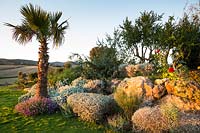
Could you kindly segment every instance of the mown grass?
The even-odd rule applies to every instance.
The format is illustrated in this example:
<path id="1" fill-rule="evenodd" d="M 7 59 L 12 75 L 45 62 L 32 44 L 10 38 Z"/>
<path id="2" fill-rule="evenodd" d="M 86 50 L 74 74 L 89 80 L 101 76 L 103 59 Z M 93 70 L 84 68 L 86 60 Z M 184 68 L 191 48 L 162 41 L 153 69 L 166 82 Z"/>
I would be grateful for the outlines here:
<path id="1" fill-rule="evenodd" d="M 95 132 L 113 132 L 101 125 L 97 125 L 93 123 L 90 123 L 84 122 L 76 118 L 64 118 L 60 112 L 50 115 L 42 115 L 34 117 L 25 117 L 13 111 L 15 104 L 16 106 L 18 97 L 24 93 L 22 90 L 16 89 L 15 90 L 15 86 L 10 86 L 8 87 L 0 87 L 0 132 L 3 133 L 10 133 L 14 132 L 18 133 L 25 132 L 44 132 L 53 133 L 57 132 L 58 133 L 62 132 L 73 133 L 88 132 L 86 133 Z"/>

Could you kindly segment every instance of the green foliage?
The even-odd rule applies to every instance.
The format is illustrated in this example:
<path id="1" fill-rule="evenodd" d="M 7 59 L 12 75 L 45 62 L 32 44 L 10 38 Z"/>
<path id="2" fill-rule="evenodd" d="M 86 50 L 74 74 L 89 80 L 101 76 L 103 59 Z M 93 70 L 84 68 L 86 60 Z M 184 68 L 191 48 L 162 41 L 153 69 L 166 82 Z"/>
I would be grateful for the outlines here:
<path id="1" fill-rule="evenodd" d="M 62 115 L 66 118 L 70 118 L 75 116 L 75 115 L 71 107 L 66 103 L 61 105 L 60 104 L 60 108 Z"/>
<path id="2" fill-rule="evenodd" d="M 114 72 L 117 70 L 120 63 L 116 55 L 116 49 L 111 47 L 111 48 L 104 46 L 100 46 L 98 47 L 94 47 L 90 52 L 90 56 L 88 60 L 86 57 L 84 61 L 81 57 L 81 59 L 80 62 L 82 70 L 82 76 L 87 79 L 107 79 L 112 77 Z"/>
<path id="3" fill-rule="evenodd" d="M 80 69 L 77 67 L 73 67 L 75 68 L 66 68 L 62 70 L 62 69 L 53 70 L 49 71 L 48 76 L 48 85 L 54 87 L 56 86 L 56 82 L 57 83 L 60 81 L 66 81 L 65 85 L 66 84 L 69 84 L 75 79 L 79 77 L 80 77 Z"/>
<path id="4" fill-rule="evenodd" d="M 73 65 L 69 62 L 65 62 L 64 64 L 64 68 L 67 69 L 71 68 L 72 66 Z"/>
<path id="5" fill-rule="evenodd" d="M 17 83 L 18 87 L 19 88 L 23 88 L 30 87 L 36 83 L 37 81 L 37 73 L 28 73 L 28 76 L 26 73 L 20 72 L 18 74 L 18 79 L 16 83 Z"/>
<path id="6" fill-rule="evenodd" d="M 124 46 L 127 50 L 131 50 L 131 54 L 135 56 L 136 57 L 138 62 L 143 63 L 146 61 L 149 61 L 149 63 L 152 59 L 152 55 L 153 51 L 155 48 L 159 43 L 159 37 L 161 30 L 161 24 L 158 22 L 161 20 L 162 16 L 157 14 L 152 11 L 148 12 L 144 11 L 146 12 L 141 13 L 141 15 L 137 20 L 136 18 L 135 23 L 133 26 L 132 21 L 128 20 L 128 18 L 124 21 L 122 26 L 119 27 L 123 30 L 122 31 L 121 34 L 124 41 Z"/>
<path id="7" fill-rule="evenodd" d="M 162 71 L 162 77 L 160 78 L 169 78 L 171 80 L 179 80 L 183 79 L 184 80 L 188 80 L 189 78 L 189 71 L 187 66 L 180 64 L 178 64 L 175 71 L 173 72 L 169 72 L 168 69 L 170 68 L 167 67 L 163 68 Z"/>
<path id="8" fill-rule="evenodd" d="M 187 66 L 193 69 L 197 69 L 197 68 L 200 64 L 200 39 L 199 41 L 200 35 L 200 29 L 199 31 L 200 22 L 193 19 L 194 20 L 189 20 L 189 16 L 185 14 L 185 16 L 181 19 L 177 25 L 176 32 L 176 46 L 173 52 L 173 56 L 175 63 L 185 62 Z"/>

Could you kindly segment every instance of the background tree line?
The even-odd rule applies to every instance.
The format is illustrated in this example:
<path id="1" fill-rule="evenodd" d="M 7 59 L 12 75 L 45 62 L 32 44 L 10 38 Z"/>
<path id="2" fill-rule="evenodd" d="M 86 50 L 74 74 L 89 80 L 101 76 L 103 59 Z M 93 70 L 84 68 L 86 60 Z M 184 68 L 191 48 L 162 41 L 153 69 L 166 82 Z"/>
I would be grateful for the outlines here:
<path id="1" fill-rule="evenodd" d="M 114 72 L 117 70 L 119 65 L 124 63 L 129 64 L 146 63 L 150 63 L 155 64 L 157 68 L 169 67 L 168 59 L 170 56 L 175 66 L 176 65 L 181 64 L 186 66 L 190 69 L 197 69 L 198 66 L 200 66 L 200 13 L 199 8 L 194 7 L 200 5 L 193 5 L 191 9 L 184 13 L 183 17 L 177 20 L 174 19 L 174 16 L 169 16 L 166 22 L 163 22 L 163 14 L 159 15 L 153 11 L 147 12 L 148 11 L 141 12 L 140 16 L 134 21 L 128 19 L 127 17 L 120 26 L 116 29 L 114 31 L 113 35 L 108 35 L 103 39 L 97 41 L 97 46 L 91 50 L 88 58 L 81 58 L 82 70 L 84 76 L 88 78 L 105 78 L 112 77 Z"/>

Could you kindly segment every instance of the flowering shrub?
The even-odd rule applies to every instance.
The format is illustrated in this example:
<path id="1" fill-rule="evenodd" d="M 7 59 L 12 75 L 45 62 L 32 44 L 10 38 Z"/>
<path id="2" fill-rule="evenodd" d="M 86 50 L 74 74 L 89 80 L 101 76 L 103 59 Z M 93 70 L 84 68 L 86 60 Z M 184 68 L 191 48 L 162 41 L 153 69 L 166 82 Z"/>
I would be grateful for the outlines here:
<path id="1" fill-rule="evenodd" d="M 24 102 L 19 103 L 15 106 L 15 110 L 20 113 L 26 116 L 34 116 L 40 114 L 48 113 L 49 114 L 53 113 L 58 107 L 58 105 L 50 99 L 48 98 L 40 98 L 34 97 L 27 100 Z"/>
<path id="2" fill-rule="evenodd" d="M 173 73 L 175 71 L 173 67 L 170 67 L 168 70 L 168 72 Z"/>
<path id="3" fill-rule="evenodd" d="M 24 102 L 30 98 L 34 96 L 34 94 L 29 92 L 30 93 L 27 93 L 23 95 L 21 95 L 18 99 L 18 103 L 23 102 Z"/>

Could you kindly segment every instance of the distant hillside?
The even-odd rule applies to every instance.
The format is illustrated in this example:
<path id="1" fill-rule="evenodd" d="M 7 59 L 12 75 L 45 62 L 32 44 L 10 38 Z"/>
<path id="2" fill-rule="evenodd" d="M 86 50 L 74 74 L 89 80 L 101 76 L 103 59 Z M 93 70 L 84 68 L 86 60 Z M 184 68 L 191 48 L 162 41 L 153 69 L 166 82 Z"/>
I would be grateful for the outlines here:
<path id="1" fill-rule="evenodd" d="M 16 59 L 6 59 L 0 58 L 0 65 L 29 65 L 33 66 L 37 65 L 37 61 L 30 60 Z"/>
<path id="2" fill-rule="evenodd" d="M 0 65 L 21 65 L 36 66 L 37 65 L 37 61 L 30 60 L 18 59 L 8 59 L 0 58 Z M 64 66 L 64 62 L 50 62 L 50 66 L 60 67 Z"/>

